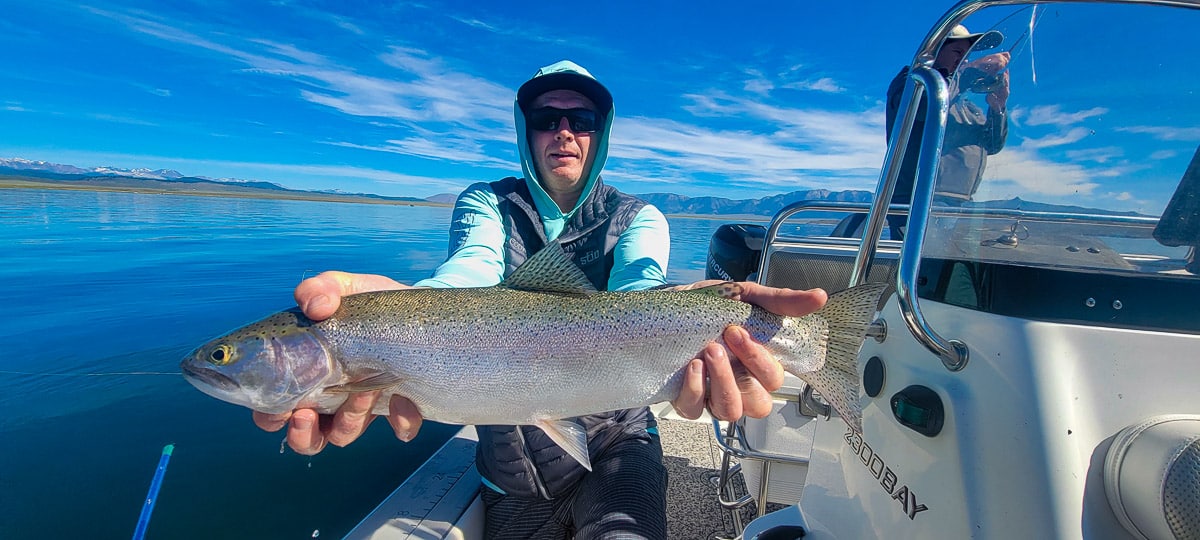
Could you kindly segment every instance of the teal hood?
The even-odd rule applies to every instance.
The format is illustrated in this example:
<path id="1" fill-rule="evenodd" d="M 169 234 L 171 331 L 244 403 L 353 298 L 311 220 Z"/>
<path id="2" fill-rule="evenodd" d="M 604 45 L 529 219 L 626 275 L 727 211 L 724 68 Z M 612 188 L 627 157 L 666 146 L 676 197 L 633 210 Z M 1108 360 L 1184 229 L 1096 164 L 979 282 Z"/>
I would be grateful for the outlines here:
<path id="1" fill-rule="evenodd" d="M 563 223 L 574 214 L 592 191 L 607 159 L 611 127 L 615 110 L 610 93 L 584 68 L 570 61 L 564 60 L 542 68 L 518 90 L 514 109 L 518 148 L 525 181 L 534 199 L 549 239 L 557 238 Z M 549 90 L 564 89 L 577 91 L 591 99 L 604 114 L 602 129 L 598 130 L 593 150 L 595 157 L 579 199 L 571 211 L 563 213 L 542 187 L 530 150 L 524 110 L 536 97 Z"/>

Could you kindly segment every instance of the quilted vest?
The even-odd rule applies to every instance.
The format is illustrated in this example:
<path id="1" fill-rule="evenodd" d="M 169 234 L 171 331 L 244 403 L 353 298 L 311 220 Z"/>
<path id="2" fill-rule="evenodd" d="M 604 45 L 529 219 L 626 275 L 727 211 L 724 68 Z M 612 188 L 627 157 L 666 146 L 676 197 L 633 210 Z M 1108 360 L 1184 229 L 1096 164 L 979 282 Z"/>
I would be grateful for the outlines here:
<path id="1" fill-rule="evenodd" d="M 476 426 L 479 438 L 476 460 L 478 470 L 489 485 L 509 495 L 551 499 L 567 493 L 588 472 L 538 428 L 530 426 Z M 579 266 L 598 290 L 605 290 L 614 261 L 612 252 L 620 237 L 646 203 L 606 185 L 598 178 L 591 192 L 557 239 L 573 262 Z M 540 217 L 524 179 L 509 177 L 489 184 L 497 196 L 506 234 L 505 257 L 505 278 L 531 255 L 546 245 L 547 241 Z M 656 425 L 652 414 L 645 407 L 573 418 L 587 430 L 589 455 L 597 456 L 614 443 L 630 437 L 645 437 L 647 429 Z"/>

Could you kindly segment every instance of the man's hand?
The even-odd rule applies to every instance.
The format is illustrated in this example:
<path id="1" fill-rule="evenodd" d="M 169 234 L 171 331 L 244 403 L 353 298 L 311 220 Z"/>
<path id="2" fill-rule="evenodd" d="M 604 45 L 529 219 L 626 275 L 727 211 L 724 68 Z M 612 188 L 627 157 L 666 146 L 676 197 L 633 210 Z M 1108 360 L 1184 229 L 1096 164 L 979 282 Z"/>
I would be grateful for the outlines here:
<path id="1" fill-rule="evenodd" d="M 761 419 L 770 414 L 772 407 L 771 393 L 782 386 L 784 379 L 783 368 L 763 346 L 752 339 L 746 330 L 737 326 L 729 326 L 722 334 L 725 347 L 715 342 L 709 344 L 689 363 L 679 395 L 672 403 L 678 413 L 686 418 L 697 419 L 706 408 L 715 418 L 731 422 L 745 415 Z M 754 304 L 779 315 L 799 317 L 810 314 L 821 308 L 827 300 L 827 295 L 821 288 L 804 291 L 768 287 L 752 282 L 739 282 L 743 292 L 737 299 Z M 679 287 L 678 290 L 688 290 L 719 284 L 720 280 L 707 280 Z"/>
<path id="2" fill-rule="evenodd" d="M 1006 108 L 1006 103 L 1009 96 L 1009 74 L 1006 68 L 1012 56 L 1008 51 L 984 56 L 971 62 L 967 65 L 978 69 L 989 75 L 998 77 L 998 84 L 985 98 L 989 106 L 997 112 L 1004 112 Z"/>
<path id="3" fill-rule="evenodd" d="M 302 409 L 280 414 L 253 413 L 253 420 L 259 428 L 273 432 L 288 426 L 287 443 L 297 454 L 312 455 L 321 451 L 327 443 L 344 446 L 356 440 L 375 417 L 371 412 L 379 398 L 379 391 L 351 394 L 334 415 L 320 415 L 312 409 Z M 408 287 L 382 275 L 325 272 L 317 276 L 305 280 L 296 288 L 295 299 L 307 318 L 318 321 L 330 317 L 337 309 L 343 296 L 357 293 L 408 288 Z M 423 420 L 415 405 L 406 398 L 394 396 L 390 399 L 388 420 L 399 439 L 408 442 L 415 436 Z"/>
<path id="4" fill-rule="evenodd" d="M 1009 72 L 1005 71 L 998 76 L 1000 80 L 995 89 L 987 95 L 985 99 L 991 109 L 997 112 L 1002 113 L 1006 111 L 1006 103 L 1009 96 Z"/>

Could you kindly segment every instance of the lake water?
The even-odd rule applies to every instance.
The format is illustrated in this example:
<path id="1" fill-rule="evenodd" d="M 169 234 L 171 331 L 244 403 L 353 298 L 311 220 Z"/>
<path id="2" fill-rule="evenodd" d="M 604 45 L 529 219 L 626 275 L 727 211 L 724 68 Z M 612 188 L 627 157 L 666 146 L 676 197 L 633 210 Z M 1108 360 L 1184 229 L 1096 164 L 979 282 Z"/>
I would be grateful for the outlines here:
<path id="1" fill-rule="evenodd" d="M 292 305 L 292 290 L 301 279 L 329 269 L 386 274 L 404 283 L 427 277 L 445 255 L 450 208 L 39 190 L 0 190 L 0 303 L 8 315 L 0 326 L 5 352 L 0 363 L 0 538 L 130 538 L 164 444 L 176 445 L 148 531 L 147 538 L 340 538 L 459 428 L 426 423 L 414 443 L 398 442 L 384 421 L 376 422 L 361 439 L 345 448 L 330 447 L 312 458 L 281 450 L 282 434 L 257 430 L 247 410 L 208 398 L 178 376 L 178 361 L 194 347 L 227 330 Z M 673 232 L 669 280 L 681 283 L 702 279 L 709 238 L 723 220 L 669 218 Z"/>

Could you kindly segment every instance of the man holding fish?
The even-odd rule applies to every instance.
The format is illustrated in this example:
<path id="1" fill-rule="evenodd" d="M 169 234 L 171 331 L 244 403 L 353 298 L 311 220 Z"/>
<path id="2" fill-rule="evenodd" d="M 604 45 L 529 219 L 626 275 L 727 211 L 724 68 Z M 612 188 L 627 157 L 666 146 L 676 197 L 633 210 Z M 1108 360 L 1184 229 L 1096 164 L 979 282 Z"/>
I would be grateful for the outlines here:
<path id="1" fill-rule="evenodd" d="M 656 208 L 605 185 L 599 175 L 606 159 L 614 110 L 610 92 L 579 65 L 565 60 L 543 68 L 519 89 L 514 110 L 524 177 L 472 185 L 461 194 L 454 208 L 449 256 L 431 278 L 416 283 L 415 287 L 456 288 L 507 285 L 515 270 L 540 252 L 545 245 L 557 244 L 597 291 L 633 291 L 665 287 L 669 240 L 666 220 Z M 587 432 L 583 457 L 569 453 L 552 423 L 521 426 L 478 425 L 480 440 L 477 461 L 486 486 L 481 492 L 487 508 L 487 538 L 591 538 L 618 535 L 624 538 L 666 538 L 665 502 L 666 476 L 655 420 L 646 406 L 569 418 Z M 694 419 L 706 409 L 722 420 L 735 420 L 744 414 L 761 418 L 771 412 L 771 392 L 782 386 L 784 371 L 776 357 L 742 326 L 731 325 L 710 338 L 680 372 L 677 395 L 671 400 L 679 414 Z M 316 410 L 304 407 L 274 414 L 255 411 L 254 422 L 268 432 L 288 427 L 287 442 L 296 453 L 315 454 L 329 444 L 344 446 L 357 439 L 381 410 L 400 439 L 409 442 L 419 430 L 426 407 L 394 393 L 384 406 L 380 390 L 352 392 L 336 412 L 322 420 Z M 301 282 L 294 295 L 304 315 L 313 321 L 331 319 L 351 294 L 409 288 L 385 276 L 326 272 Z M 818 310 L 827 301 L 824 291 L 794 291 L 741 283 L 729 295 L 779 315 L 803 316 Z M 631 320 L 628 333 L 636 336 L 641 324 Z M 679 287 L 698 288 L 713 282 Z"/>

